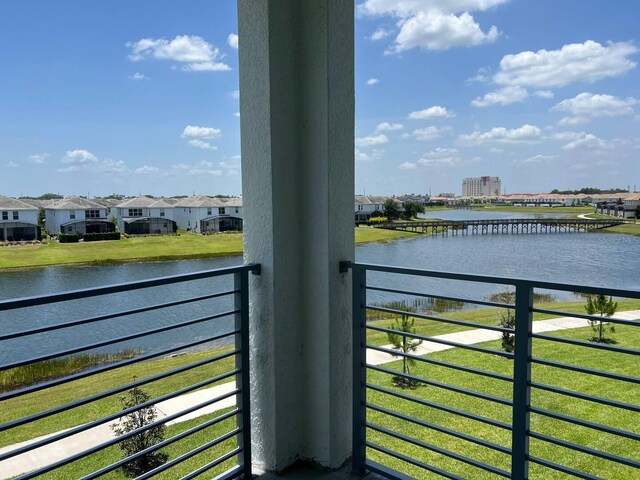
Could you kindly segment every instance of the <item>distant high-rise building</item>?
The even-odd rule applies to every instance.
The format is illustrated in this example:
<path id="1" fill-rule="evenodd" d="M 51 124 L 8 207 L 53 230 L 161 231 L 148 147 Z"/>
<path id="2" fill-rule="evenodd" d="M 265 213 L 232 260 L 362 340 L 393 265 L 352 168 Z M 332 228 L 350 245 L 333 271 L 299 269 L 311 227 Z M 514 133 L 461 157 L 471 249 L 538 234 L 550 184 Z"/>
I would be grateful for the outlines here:
<path id="1" fill-rule="evenodd" d="M 462 183 L 462 196 L 480 197 L 483 196 L 487 197 L 494 196 L 499 196 L 501 191 L 501 182 L 499 177 L 482 176 L 480 177 L 473 177 L 465 178 Z"/>

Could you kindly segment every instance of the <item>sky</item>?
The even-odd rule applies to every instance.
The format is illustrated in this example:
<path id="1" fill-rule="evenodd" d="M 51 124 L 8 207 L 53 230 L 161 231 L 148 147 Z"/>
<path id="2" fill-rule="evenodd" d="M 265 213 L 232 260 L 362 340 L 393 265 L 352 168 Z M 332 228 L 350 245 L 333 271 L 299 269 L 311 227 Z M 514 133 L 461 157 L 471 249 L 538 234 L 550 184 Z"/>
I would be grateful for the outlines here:
<path id="1" fill-rule="evenodd" d="M 357 194 L 460 193 L 462 178 L 483 175 L 500 176 L 505 193 L 534 193 L 585 187 L 640 189 L 640 28 L 640 2 L 634 0 L 365 0 L 356 0 L 356 134 L 354 150 Z M 103 196 L 113 193 L 132 195 L 242 194 L 238 87 L 238 44 L 235 1 L 183 0 L 8 0 L 0 2 L 0 194 L 15 196 L 51 193 Z"/>

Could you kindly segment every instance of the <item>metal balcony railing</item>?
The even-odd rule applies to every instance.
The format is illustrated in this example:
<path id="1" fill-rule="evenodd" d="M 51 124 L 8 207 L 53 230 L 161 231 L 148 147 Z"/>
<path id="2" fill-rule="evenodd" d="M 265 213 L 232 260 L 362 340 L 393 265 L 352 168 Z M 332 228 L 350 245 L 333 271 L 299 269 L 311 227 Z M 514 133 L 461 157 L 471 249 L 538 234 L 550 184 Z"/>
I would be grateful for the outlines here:
<path id="1" fill-rule="evenodd" d="M 639 291 L 604 288 L 343 262 L 340 271 L 353 271 L 353 399 L 353 470 L 361 477 L 370 471 L 390 478 L 569 478 L 640 478 L 640 348 L 640 311 L 635 299 L 640 299 Z M 610 318 L 587 314 L 587 309 L 551 303 L 536 296 L 541 290 L 558 292 L 562 295 L 606 295 L 635 311 Z M 476 294 L 497 284 L 510 289 L 509 302 Z M 433 301 L 465 305 L 468 309 L 454 314 L 433 308 Z M 600 326 L 619 329 L 607 338 L 598 337 Z M 501 326 L 496 320 L 512 317 L 513 328 Z M 502 339 L 515 339 L 513 352 L 500 343 Z M 446 328 L 455 332 L 438 336 L 429 332 L 441 333 Z M 482 311 L 492 313 L 493 319 L 479 315 Z M 404 359 L 415 365 L 408 372 Z M 404 328 L 398 320 L 407 319 Z M 405 308 L 429 304 L 423 308 Z"/>
<path id="2" fill-rule="evenodd" d="M 53 364 L 99 352 L 104 360 L 70 373 L 32 378 L 16 385 L 0 384 L 0 478 L 97 478 L 167 447 L 177 449 L 164 462 L 137 478 L 147 478 L 164 473 L 167 478 L 193 478 L 205 472 L 220 474 L 221 478 L 251 478 L 248 323 L 248 275 L 260 273 L 260 265 L 246 265 L 45 295 L 0 301 L 0 380 L 15 377 L 16 373 L 33 368 L 47 371 Z M 127 439 L 139 438 L 165 424 L 165 438 L 123 459 L 118 444 Z M 116 436 L 110 427 L 128 415 L 155 411 L 153 422 L 142 422 L 137 429 Z M 135 389 L 154 389 L 144 402 L 123 407 L 116 398 Z M 37 316 L 50 317 L 51 310 L 64 321 L 32 322 Z M 133 297 L 143 305 L 119 310 L 116 305 L 124 299 L 129 306 Z M 107 352 L 126 347 L 129 354 L 117 359 Z M 108 309 L 96 307 L 91 315 L 81 316 L 101 301 L 112 305 Z M 227 407 L 222 410 L 214 408 L 226 400 Z M 226 384 L 223 390 L 211 388 Z"/>

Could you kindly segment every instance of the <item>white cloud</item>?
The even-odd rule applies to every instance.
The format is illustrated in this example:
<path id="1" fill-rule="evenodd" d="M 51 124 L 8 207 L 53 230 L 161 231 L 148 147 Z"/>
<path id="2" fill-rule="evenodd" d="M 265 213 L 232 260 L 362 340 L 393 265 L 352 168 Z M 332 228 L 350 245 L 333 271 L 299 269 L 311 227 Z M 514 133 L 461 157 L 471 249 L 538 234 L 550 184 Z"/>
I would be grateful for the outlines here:
<path id="1" fill-rule="evenodd" d="M 383 122 L 379 124 L 378 124 L 375 130 L 375 133 L 377 133 L 385 131 L 398 131 L 403 129 L 404 127 L 402 124 L 398 123 L 394 123 L 392 124 L 387 122 Z"/>
<path id="2" fill-rule="evenodd" d="M 552 111 L 567 112 L 572 115 L 561 119 L 559 123 L 562 125 L 572 125 L 589 122 L 592 118 L 602 117 L 625 116 L 634 114 L 633 106 L 640 102 L 631 96 L 625 99 L 605 94 L 593 94 L 589 92 L 583 92 L 573 98 L 563 100 L 550 109 Z"/>
<path id="3" fill-rule="evenodd" d="M 566 44 L 558 50 L 540 50 L 536 52 L 528 51 L 504 56 L 500 62 L 500 69 L 492 79 L 499 85 L 514 85 L 526 87 L 540 88 L 561 87 L 572 83 L 583 82 L 591 83 L 604 78 L 620 76 L 637 66 L 629 57 L 637 53 L 638 49 L 630 42 L 609 43 L 604 46 L 594 41 L 589 40 L 579 44 Z"/>
<path id="4" fill-rule="evenodd" d="M 373 41 L 377 41 L 386 38 L 392 34 L 392 32 L 381 27 L 377 29 L 368 37 L 368 38 Z"/>
<path id="5" fill-rule="evenodd" d="M 217 128 L 196 126 L 188 125 L 183 131 L 181 136 L 184 138 L 211 139 L 217 138 L 221 136 L 221 130 Z"/>
<path id="6" fill-rule="evenodd" d="M 235 90 L 230 93 L 230 94 L 233 99 L 238 100 L 240 98 L 240 94 L 239 90 Z"/>
<path id="7" fill-rule="evenodd" d="M 535 164 L 544 163 L 554 159 L 557 158 L 555 155 L 548 155 L 539 154 L 532 156 L 525 159 L 514 162 L 514 163 L 527 164 Z"/>
<path id="8" fill-rule="evenodd" d="M 234 49 L 238 49 L 238 35 L 233 33 L 229 34 L 229 35 L 227 39 L 227 43 L 230 47 Z"/>
<path id="9" fill-rule="evenodd" d="M 151 77 L 147 77 L 145 74 L 138 72 L 137 72 L 127 78 L 137 81 L 150 79 L 149 78 Z"/>
<path id="10" fill-rule="evenodd" d="M 18 167 L 18 165 L 17 163 L 13 161 L 10 161 L 4 165 L 7 167 L 14 168 Z"/>
<path id="11" fill-rule="evenodd" d="M 528 96 L 527 90 L 518 86 L 507 86 L 496 91 L 485 94 L 483 97 L 479 97 L 473 100 L 471 104 L 476 107 L 485 107 L 498 104 L 503 105 L 507 105 L 524 101 Z"/>
<path id="12" fill-rule="evenodd" d="M 513 129 L 509 129 L 502 127 L 495 127 L 490 130 L 485 132 L 475 131 L 470 134 L 458 136 L 458 142 L 463 145 L 480 145 L 488 143 L 509 144 L 529 144 L 539 142 L 542 137 L 542 133 L 539 127 L 532 125 L 526 124 L 521 127 Z"/>
<path id="13" fill-rule="evenodd" d="M 437 148 L 424 154 L 418 161 L 421 165 L 429 167 L 452 167 L 459 163 L 461 159 L 460 159 L 458 150 L 454 148 Z"/>
<path id="14" fill-rule="evenodd" d="M 70 164 L 78 165 L 85 164 L 89 164 L 98 162 L 98 158 L 93 154 L 87 150 L 83 149 L 77 149 L 72 151 L 67 151 L 62 161 L 63 163 Z"/>
<path id="15" fill-rule="evenodd" d="M 217 146 L 212 145 L 208 142 L 197 139 L 192 139 L 188 141 L 189 145 L 197 148 L 204 149 L 213 150 L 217 150 Z"/>
<path id="16" fill-rule="evenodd" d="M 437 118 L 444 118 L 456 116 L 452 112 L 448 111 L 445 107 L 439 106 L 433 106 L 419 111 L 412 112 L 408 115 L 408 119 L 415 120 L 421 120 Z"/>
<path id="17" fill-rule="evenodd" d="M 124 173 L 129 171 L 124 161 L 120 160 L 116 161 L 111 159 L 105 159 L 99 166 L 99 171 L 106 173 L 116 174 L 120 173 Z"/>
<path id="18" fill-rule="evenodd" d="M 554 98 L 554 92 L 547 90 L 537 90 L 533 92 L 533 95 L 539 98 L 547 99 L 551 99 Z"/>
<path id="19" fill-rule="evenodd" d="M 356 138 L 355 143 L 356 147 L 366 147 L 379 145 L 388 143 L 389 141 L 387 136 L 383 134 L 376 135 L 371 135 L 366 137 Z"/>
<path id="20" fill-rule="evenodd" d="M 233 115 L 238 118 L 240 117 L 240 112 L 234 112 Z"/>
<path id="21" fill-rule="evenodd" d="M 590 133 L 584 132 L 562 132 L 553 136 L 554 139 L 562 141 L 569 141 L 563 147 L 564 150 L 573 150 L 587 148 L 597 150 L 611 148 L 613 145 L 609 142 L 598 137 Z"/>
<path id="22" fill-rule="evenodd" d="M 46 159 L 51 156 L 50 154 L 46 153 L 41 153 L 39 154 L 30 155 L 29 157 L 29 161 L 33 163 L 40 164 L 45 163 Z"/>
<path id="23" fill-rule="evenodd" d="M 192 176 L 220 176 L 223 174 L 222 170 L 215 168 L 212 162 L 202 161 L 194 165 L 187 165 L 185 169 L 187 175 Z M 180 169 L 183 169 L 184 164 L 179 164 Z"/>
<path id="24" fill-rule="evenodd" d="M 355 161 L 365 161 L 372 160 L 372 159 L 367 153 L 363 152 L 356 148 L 355 147 L 354 153 L 354 157 Z"/>
<path id="25" fill-rule="evenodd" d="M 160 169 L 156 167 L 144 165 L 144 166 L 134 169 L 134 173 L 138 174 L 147 175 L 157 173 L 161 170 Z"/>
<path id="26" fill-rule="evenodd" d="M 435 126 L 430 126 L 423 128 L 414 130 L 411 134 L 416 140 L 423 141 L 428 141 L 436 139 L 440 137 L 442 133 L 451 130 L 447 127 L 440 128 Z"/>
<path id="27" fill-rule="evenodd" d="M 485 32 L 469 12 L 476 11 L 482 11 L 507 2 L 507 0 L 366 0 L 358 8 L 359 14 L 378 16 L 386 15 L 398 19 L 397 24 L 400 28 L 394 45 L 389 48 L 388 52 L 399 52 L 418 47 L 431 50 L 445 50 L 453 47 L 466 46 L 472 46 L 494 42 L 499 36 L 498 30 L 494 25 Z"/>
<path id="28" fill-rule="evenodd" d="M 416 164 L 414 163 L 408 162 L 404 162 L 398 166 L 399 169 L 404 170 L 412 170 L 416 168 Z"/>
<path id="29" fill-rule="evenodd" d="M 379 79 L 375 78 L 371 78 L 366 81 L 367 85 L 371 86 L 376 84 L 379 83 Z"/>
<path id="30" fill-rule="evenodd" d="M 173 40 L 145 38 L 135 42 L 129 42 L 125 45 L 131 49 L 130 60 L 136 62 L 151 58 L 162 60 L 170 60 L 183 64 L 182 71 L 227 71 L 231 69 L 228 65 L 220 61 L 224 56 L 218 49 L 199 36 L 177 35 Z"/>

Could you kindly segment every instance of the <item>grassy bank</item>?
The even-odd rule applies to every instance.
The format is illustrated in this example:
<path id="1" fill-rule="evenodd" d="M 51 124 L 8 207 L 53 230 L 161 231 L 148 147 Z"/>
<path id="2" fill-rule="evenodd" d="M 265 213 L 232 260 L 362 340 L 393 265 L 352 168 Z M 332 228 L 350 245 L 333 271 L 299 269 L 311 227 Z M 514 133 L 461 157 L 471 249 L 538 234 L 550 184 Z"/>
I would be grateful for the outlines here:
<path id="1" fill-rule="evenodd" d="M 211 258 L 242 255 L 242 233 L 211 235 L 183 234 L 179 236 L 167 236 L 132 238 L 124 238 L 118 241 L 103 241 L 86 243 L 64 244 L 52 241 L 47 244 L 6 247 L 0 247 L 0 269 L 18 269 L 59 265 L 84 265 L 91 266 L 127 263 Z M 367 228 L 357 228 L 355 234 L 357 244 L 384 241 L 389 241 L 413 235 L 405 232 L 386 231 Z"/>
<path id="2" fill-rule="evenodd" d="M 570 213 L 578 215 L 578 214 L 593 213 L 595 208 L 590 206 L 582 207 L 524 207 L 502 206 L 487 205 L 481 210 L 484 211 L 517 212 L 518 213 Z"/>

